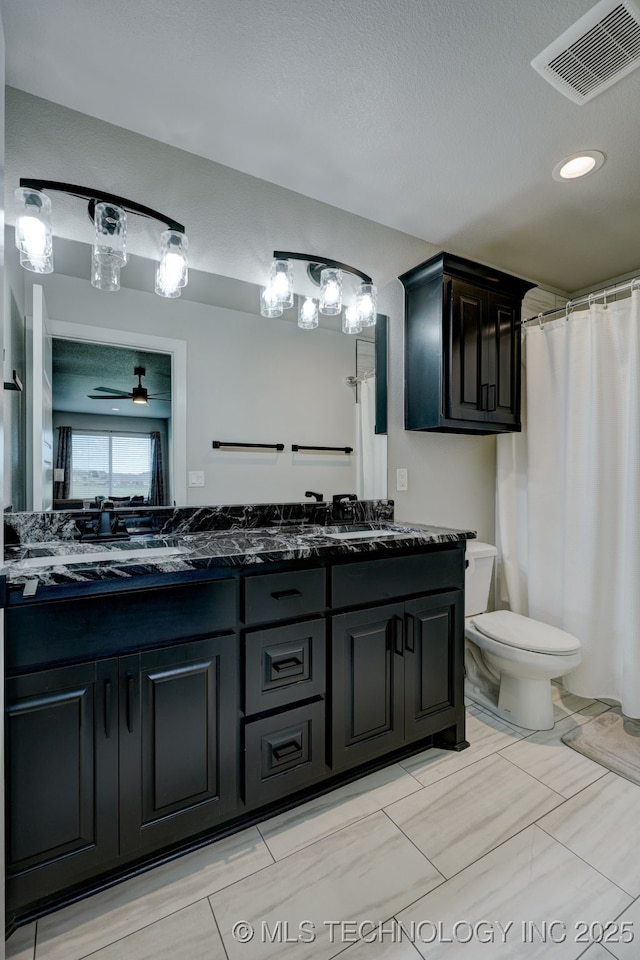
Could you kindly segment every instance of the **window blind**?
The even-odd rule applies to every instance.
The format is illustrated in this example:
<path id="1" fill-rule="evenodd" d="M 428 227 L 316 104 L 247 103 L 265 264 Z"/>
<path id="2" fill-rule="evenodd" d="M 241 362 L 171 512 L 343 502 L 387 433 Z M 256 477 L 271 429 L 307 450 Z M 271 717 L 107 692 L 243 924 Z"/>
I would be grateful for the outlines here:
<path id="1" fill-rule="evenodd" d="M 73 432 L 72 438 L 71 497 L 87 499 L 97 496 L 109 497 L 142 496 L 147 498 L 150 492 L 152 443 L 150 436 L 142 434 L 110 433 L 95 431 Z"/>

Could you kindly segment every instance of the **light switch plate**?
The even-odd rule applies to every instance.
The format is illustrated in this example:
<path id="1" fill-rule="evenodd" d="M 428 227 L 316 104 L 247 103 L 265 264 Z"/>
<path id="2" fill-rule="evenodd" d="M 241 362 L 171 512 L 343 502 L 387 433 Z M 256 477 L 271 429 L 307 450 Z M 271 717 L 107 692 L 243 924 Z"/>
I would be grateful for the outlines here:
<path id="1" fill-rule="evenodd" d="M 189 471 L 189 478 L 188 476 L 189 487 L 202 487 L 205 485 L 204 472 L 202 471 Z"/>
<path id="2" fill-rule="evenodd" d="M 396 486 L 398 491 L 408 491 L 408 472 L 407 468 L 398 468 L 396 472 L 397 478 L 397 482 Z"/>

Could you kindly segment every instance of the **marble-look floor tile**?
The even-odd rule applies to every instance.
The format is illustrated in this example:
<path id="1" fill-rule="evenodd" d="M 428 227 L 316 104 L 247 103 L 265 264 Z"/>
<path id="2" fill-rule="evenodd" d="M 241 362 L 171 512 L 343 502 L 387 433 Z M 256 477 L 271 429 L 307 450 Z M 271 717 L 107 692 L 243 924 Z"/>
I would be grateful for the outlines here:
<path id="1" fill-rule="evenodd" d="M 600 712 L 600 703 L 602 702 L 595 699 L 584 698 L 569 692 L 560 684 L 552 684 L 552 694 L 554 721 L 559 721 L 575 713 L 590 708 Z M 604 704 L 604 710 L 608 709 Z"/>
<path id="2" fill-rule="evenodd" d="M 301 850 L 210 898 L 230 960 L 260 960 L 265 957 L 312 958 L 321 960 L 334 956 L 346 947 L 341 931 L 326 925 L 330 921 L 383 921 L 442 882 L 443 878 L 431 864 L 382 812 L 377 813 Z M 276 931 L 278 920 L 291 937 L 296 938 L 301 923 L 308 920 L 310 927 L 303 929 L 301 941 L 284 943 L 281 936 L 271 943 L 266 931 Z M 254 933 L 249 942 L 240 942 L 233 928 L 240 920 L 250 923 Z M 314 934 L 312 942 L 304 942 L 307 929 Z"/>
<path id="3" fill-rule="evenodd" d="M 425 786 L 435 782 L 460 770 L 526 736 L 526 731 L 517 729 L 505 721 L 476 706 L 471 706 L 466 713 L 466 738 L 470 744 L 469 748 L 459 752 L 433 748 L 401 761 L 403 767 Z"/>
<path id="4" fill-rule="evenodd" d="M 273 856 L 278 860 L 381 809 L 390 803 L 420 789 L 420 783 L 406 772 L 401 766 L 395 764 L 353 782 L 260 824 L 259 829 Z"/>
<path id="5" fill-rule="evenodd" d="M 450 877 L 561 803 L 560 796 L 500 756 L 491 756 L 385 808 L 388 815 L 445 876 Z"/>
<path id="6" fill-rule="evenodd" d="M 589 944 L 576 942 L 580 933 L 577 923 L 584 920 L 613 920 L 630 901 L 625 893 L 537 827 L 532 825 L 399 914 L 397 919 L 416 931 L 416 946 L 427 960 L 488 960 L 576 960 L 587 948 Z M 546 938 L 546 942 L 531 928 L 533 923 Z M 492 937 L 494 941 L 482 942 L 482 937 Z"/>
<path id="7" fill-rule="evenodd" d="M 517 743 L 511 745 L 499 751 L 500 755 L 507 759 L 564 797 L 570 797 L 608 772 L 606 768 L 573 750 L 561 741 L 561 737 L 576 726 L 589 722 L 590 716 L 577 713 L 556 723 L 552 730 L 540 731 Z"/>
<path id="8" fill-rule="evenodd" d="M 6 942 L 5 947 L 5 956 L 6 960 L 33 960 L 35 949 L 36 922 L 21 927 L 16 930 Z"/>
<path id="9" fill-rule="evenodd" d="M 92 954 L 90 960 L 155 960 L 226 960 L 225 952 L 207 899 L 191 905 L 128 936 Z"/>
<path id="10" fill-rule="evenodd" d="M 640 869 L 638 863 L 638 851 L 640 847 L 640 786 L 612 773 L 607 774 L 564 803 L 562 807 L 541 819 L 538 825 L 545 830 L 634 897 L 640 895 Z"/>
<path id="11" fill-rule="evenodd" d="M 77 960 L 228 885 L 272 863 L 273 859 L 256 828 L 252 828 L 221 840 L 47 916 L 38 922 L 36 960 Z"/>
<path id="12" fill-rule="evenodd" d="M 618 929 L 612 928 L 606 931 L 604 942 L 610 954 L 618 960 L 637 960 L 640 955 L 640 897 L 617 918 L 616 925 Z M 587 954 L 588 960 L 591 960 L 591 955 Z M 597 956 L 593 960 L 601 960 Z"/>
<path id="13" fill-rule="evenodd" d="M 364 930 L 362 941 L 351 946 L 345 951 L 339 954 L 340 960 L 420 960 L 421 955 L 409 938 L 403 937 L 398 922 L 393 920 L 376 929 L 368 928 Z"/>

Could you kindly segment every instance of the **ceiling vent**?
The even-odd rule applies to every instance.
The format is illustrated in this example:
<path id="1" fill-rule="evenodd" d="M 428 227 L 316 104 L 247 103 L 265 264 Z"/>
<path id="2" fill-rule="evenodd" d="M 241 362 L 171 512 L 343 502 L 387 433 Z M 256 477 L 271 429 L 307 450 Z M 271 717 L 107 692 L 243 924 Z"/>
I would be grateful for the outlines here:
<path id="1" fill-rule="evenodd" d="M 531 65 L 550 83 L 573 102 L 581 104 L 590 100 L 615 83 L 640 65 L 640 11 L 639 0 L 602 0 L 543 51 L 531 61 Z"/>

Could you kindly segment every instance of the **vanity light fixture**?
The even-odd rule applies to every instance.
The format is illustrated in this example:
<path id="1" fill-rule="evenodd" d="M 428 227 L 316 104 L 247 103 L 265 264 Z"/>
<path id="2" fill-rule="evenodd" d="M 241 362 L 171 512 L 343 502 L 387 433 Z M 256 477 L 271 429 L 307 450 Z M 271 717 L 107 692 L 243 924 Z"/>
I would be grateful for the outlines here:
<path id="1" fill-rule="evenodd" d="M 328 316 L 342 316 L 342 331 L 349 334 L 359 333 L 364 327 L 375 325 L 377 314 L 377 290 L 370 277 L 354 267 L 329 259 L 311 255 L 279 251 L 274 251 L 267 285 L 261 289 L 260 301 L 261 315 L 265 317 L 278 317 L 294 304 L 294 274 L 292 260 L 307 263 L 306 276 L 320 289 L 318 299 L 303 293 L 298 293 L 298 326 L 304 329 L 313 329 L 319 325 L 319 313 Z"/>
<path id="2" fill-rule="evenodd" d="M 599 170 L 604 164 L 606 157 L 601 151 L 593 150 L 588 150 L 573 154 L 563 160 L 554 167 L 552 175 L 555 180 L 560 182 L 582 178 Z"/>
<path id="3" fill-rule="evenodd" d="M 55 181 L 20 178 L 20 187 L 16 190 L 17 214 L 15 230 L 15 243 L 20 252 L 20 262 L 25 269 L 38 273 L 53 273 L 51 201 L 44 191 L 59 191 L 88 201 L 88 213 L 95 226 L 91 265 L 91 282 L 96 288 L 107 291 L 117 291 L 120 286 L 120 269 L 126 264 L 128 257 L 126 246 L 127 230 L 127 212 L 159 221 L 166 226 L 160 237 L 160 260 L 156 271 L 155 292 L 164 297 L 173 298 L 180 296 L 181 289 L 188 282 L 188 242 L 183 225 L 161 213 L 130 200 L 90 188 Z"/>

